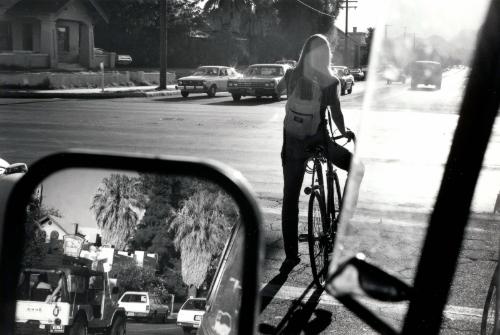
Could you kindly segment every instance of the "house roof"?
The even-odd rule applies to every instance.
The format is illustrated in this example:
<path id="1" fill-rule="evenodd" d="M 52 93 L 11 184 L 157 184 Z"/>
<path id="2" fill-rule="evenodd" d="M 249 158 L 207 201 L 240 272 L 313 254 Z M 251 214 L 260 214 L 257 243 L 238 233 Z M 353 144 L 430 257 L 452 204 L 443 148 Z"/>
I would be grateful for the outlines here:
<path id="1" fill-rule="evenodd" d="M 20 0 L 7 10 L 6 14 L 15 16 L 19 16 L 30 15 L 28 16 L 44 15 L 56 13 L 60 10 L 68 3 L 73 0 Z M 109 22 L 108 18 L 102 9 L 95 0 L 82 0 L 85 4 L 94 10 L 107 22 Z"/>

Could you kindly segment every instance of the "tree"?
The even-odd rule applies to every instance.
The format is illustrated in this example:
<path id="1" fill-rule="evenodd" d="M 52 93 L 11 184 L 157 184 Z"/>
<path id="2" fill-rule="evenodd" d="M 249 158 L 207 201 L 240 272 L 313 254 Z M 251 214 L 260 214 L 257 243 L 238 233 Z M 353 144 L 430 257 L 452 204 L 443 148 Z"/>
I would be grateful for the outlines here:
<path id="1" fill-rule="evenodd" d="M 196 296 L 197 289 L 206 281 L 208 272 L 213 264 L 214 258 L 219 258 L 225 243 L 228 239 L 231 228 L 240 218 L 235 204 L 227 195 L 201 182 L 197 191 L 183 203 L 174 220 L 170 224 L 171 230 L 175 232 L 174 245 L 181 255 L 182 277 L 184 282 L 189 288 L 189 296 Z"/>
<path id="2" fill-rule="evenodd" d="M 127 246 L 129 240 L 133 235 L 137 224 L 139 220 L 138 210 L 144 208 L 145 200 L 142 194 L 138 191 L 139 179 L 119 174 L 114 174 L 103 179 L 102 184 L 93 198 L 91 208 L 94 212 L 98 226 L 102 232 L 102 239 L 104 244 L 114 245 L 117 250 L 124 250 Z"/>
<path id="3" fill-rule="evenodd" d="M 95 46 L 104 46 L 106 50 L 130 54 L 133 59 L 134 66 L 159 66 L 160 15 L 160 9 L 159 0 L 102 0 L 100 3 L 104 11 L 108 13 L 109 23 L 99 22 L 95 28 Z M 204 25 L 202 14 L 202 10 L 199 5 L 200 0 L 178 0 L 167 2 L 168 47 L 169 64 L 175 65 L 186 58 L 184 40 L 185 42 L 190 31 L 198 29 Z"/>
<path id="4" fill-rule="evenodd" d="M 33 198 L 27 206 L 27 212 L 25 230 L 24 255 L 22 261 L 24 267 L 28 267 L 33 266 L 42 262 L 46 256 L 47 253 L 46 238 L 45 232 L 41 228 L 38 222 L 41 219 L 49 215 L 61 218 L 62 216 L 58 210 L 53 208 L 47 208 L 41 204 L 40 199 Z"/>
<path id="5" fill-rule="evenodd" d="M 301 4 L 295 0 L 276 0 L 276 7 L 277 9 L 281 35 L 282 37 L 279 46 L 283 51 L 283 56 L 290 59 L 297 59 L 303 44 L 308 37 L 313 34 L 320 33 L 328 35 L 333 28 L 334 19 L 338 14 L 340 4 L 339 0 L 332 1 L 320 0 L 303 0 Z"/>

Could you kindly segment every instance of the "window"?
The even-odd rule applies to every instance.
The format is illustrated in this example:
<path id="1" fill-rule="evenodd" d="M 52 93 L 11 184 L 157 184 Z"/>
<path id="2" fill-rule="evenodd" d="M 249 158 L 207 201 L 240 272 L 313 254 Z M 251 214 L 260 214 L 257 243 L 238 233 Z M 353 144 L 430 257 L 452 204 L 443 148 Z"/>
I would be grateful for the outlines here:
<path id="1" fill-rule="evenodd" d="M 11 24 L 7 22 L 0 22 L 0 51 L 8 50 L 12 50 L 12 41 L 11 28 Z"/>
<path id="2" fill-rule="evenodd" d="M 33 50 L 33 25 L 30 23 L 26 23 L 22 25 L 22 49 L 25 50 Z"/>
<path id="3" fill-rule="evenodd" d="M 124 296 L 121 301 L 123 302 L 138 303 L 146 303 L 147 301 L 147 297 L 146 295 L 136 294 L 128 294 Z"/>
<path id="4" fill-rule="evenodd" d="M 70 51 L 69 42 L 69 27 L 65 26 L 58 26 L 57 29 L 57 35 L 58 51 L 61 52 L 68 52 Z"/>

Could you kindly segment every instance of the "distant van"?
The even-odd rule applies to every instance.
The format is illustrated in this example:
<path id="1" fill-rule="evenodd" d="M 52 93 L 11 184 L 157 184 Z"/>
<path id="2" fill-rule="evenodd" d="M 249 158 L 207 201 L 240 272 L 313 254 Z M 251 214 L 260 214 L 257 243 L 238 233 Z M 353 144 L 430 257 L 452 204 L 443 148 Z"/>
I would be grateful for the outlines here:
<path id="1" fill-rule="evenodd" d="M 442 77 L 442 68 L 440 62 L 428 61 L 415 61 L 411 67 L 411 89 L 416 89 L 419 84 L 428 85 L 433 85 L 437 89 L 441 89 Z"/>

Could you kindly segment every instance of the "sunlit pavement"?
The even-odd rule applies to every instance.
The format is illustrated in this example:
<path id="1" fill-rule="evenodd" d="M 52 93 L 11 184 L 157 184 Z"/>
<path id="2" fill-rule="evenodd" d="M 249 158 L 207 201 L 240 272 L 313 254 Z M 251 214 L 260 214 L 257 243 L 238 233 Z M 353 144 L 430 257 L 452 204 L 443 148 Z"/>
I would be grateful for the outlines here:
<path id="1" fill-rule="evenodd" d="M 274 280 L 283 259 L 280 216 L 282 192 L 282 172 L 280 156 L 285 101 L 274 102 L 269 99 L 244 98 L 238 103 L 233 102 L 230 95 L 222 93 L 211 99 L 201 94 L 187 98 L 119 99 L 98 101 L 84 100 L 0 100 L 0 156 L 10 162 L 23 161 L 29 163 L 46 154 L 68 148 L 80 147 L 125 152 L 190 155 L 220 160 L 241 171 L 257 193 L 264 213 L 266 252 L 262 286 L 272 283 L 266 291 L 267 303 L 261 315 L 262 332 L 295 325 L 294 320 L 302 320 L 301 324 L 340 334 L 372 334 L 370 330 L 325 294 L 306 287 L 312 282 L 306 245 L 301 245 L 302 262 L 284 281 Z M 380 81 L 361 83 L 369 89 L 370 84 L 377 85 L 364 113 L 362 125 L 358 125 L 363 105 L 362 85 L 355 86 L 352 94 L 341 98 L 347 125 L 356 131 L 360 126 L 358 151 L 366 167 L 357 210 L 345 234 L 339 238 L 345 247 L 343 257 L 354 251 L 363 251 L 375 264 L 411 283 L 430 211 L 436 195 L 456 123 L 465 71 L 453 71 L 444 76 L 442 90 L 422 87 L 415 91 L 409 90 L 409 83 L 387 85 Z M 474 214 L 459 262 L 458 277 L 454 284 L 445 318 L 445 334 L 462 330 L 477 334 L 480 313 L 497 254 L 498 218 L 491 215 L 499 189 L 500 158 L 499 153 L 500 128 L 497 122 L 486 158 L 486 167 L 482 172 L 474 202 Z M 396 327 L 404 314 L 404 306 L 395 308 L 374 304 L 374 308 Z M 301 205 L 301 221 L 303 226 L 307 198 L 303 195 Z M 306 293 L 300 304 L 293 303 Z"/>

